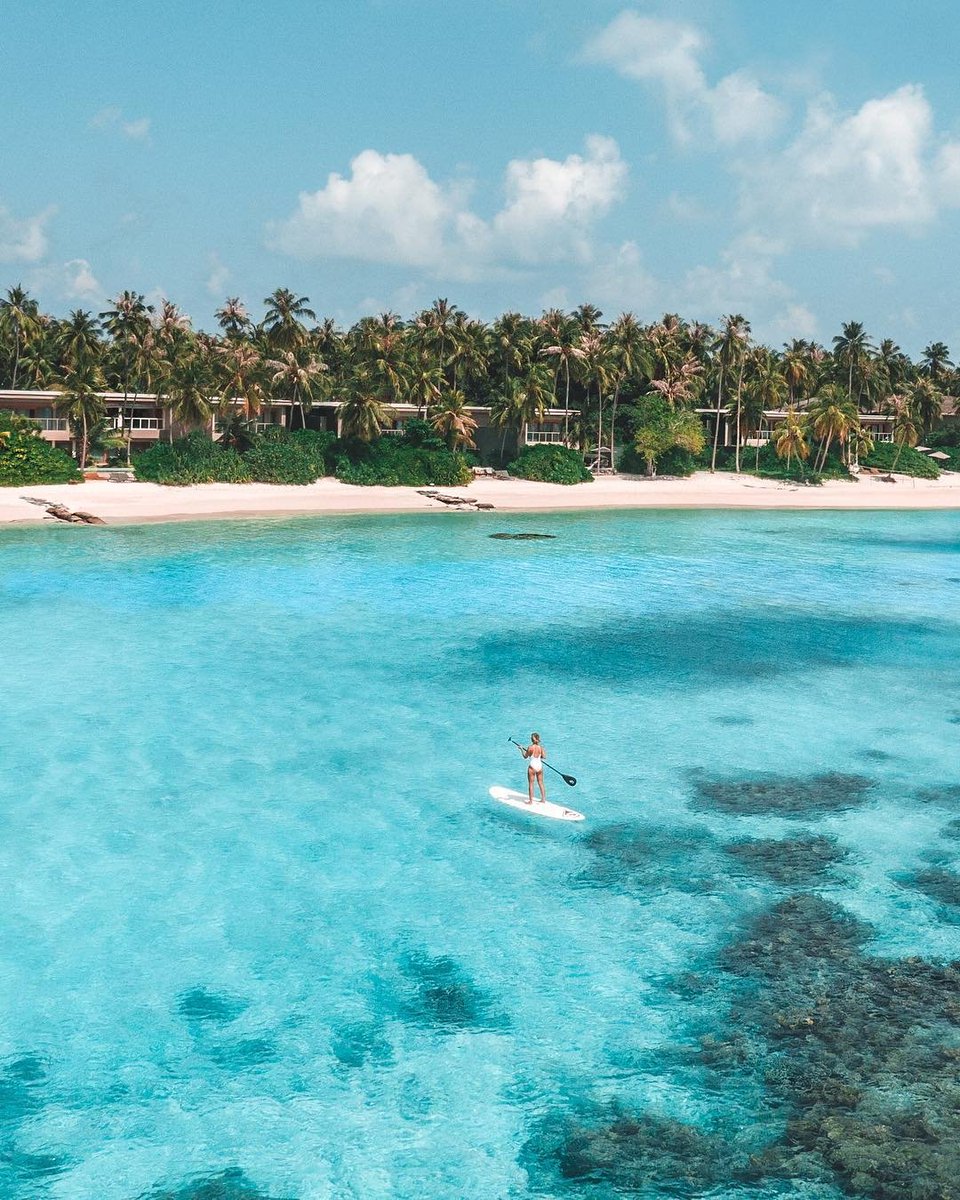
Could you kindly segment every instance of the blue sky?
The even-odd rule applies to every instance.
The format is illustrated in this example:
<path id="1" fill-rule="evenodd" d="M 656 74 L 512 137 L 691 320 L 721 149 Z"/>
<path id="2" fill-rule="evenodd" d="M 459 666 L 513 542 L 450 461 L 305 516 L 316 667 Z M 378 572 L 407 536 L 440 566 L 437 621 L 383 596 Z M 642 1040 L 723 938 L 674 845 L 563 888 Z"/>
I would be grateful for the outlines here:
<path id="1" fill-rule="evenodd" d="M 444 295 L 479 317 L 593 301 L 611 318 L 628 308 L 647 321 L 668 310 L 715 323 L 724 312 L 745 312 L 758 335 L 776 345 L 795 335 L 829 341 L 843 320 L 862 319 L 875 337 L 893 336 L 911 353 L 940 338 L 960 352 L 960 92 L 955 84 L 960 9 L 944 0 L 878 5 L 860 0 L 714 0 L 628 5 L 600 0 L 367 0 L 215 4 L 35 1 L 5 11 L 0 58 L 6 101 L 0 121 L 0 285 L 22 281 L 55 313 L 79 306 L 97 309 L 124 286 L 175 300 L 204 328 L 224 296 L 237 294 L 258 317 L 263 296 L 281 284 L 309 296 L 317 312 L 347 324 L 363 313 L 393 309 L 406 316 Z"/>

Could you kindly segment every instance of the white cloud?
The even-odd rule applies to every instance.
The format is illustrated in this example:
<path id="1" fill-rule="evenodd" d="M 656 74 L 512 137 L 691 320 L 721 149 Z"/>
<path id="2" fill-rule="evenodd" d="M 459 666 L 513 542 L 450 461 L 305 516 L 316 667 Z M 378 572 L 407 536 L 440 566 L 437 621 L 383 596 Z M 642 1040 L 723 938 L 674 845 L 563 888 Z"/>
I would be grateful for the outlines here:
<path id="1" fill-rule="evenodd" d="M 104 289 L 93 273 L 91 265 L 86 259 L 79 258 L 71 260 L 64 264 L 64 284 L 63 291 L 65 296 L 70 299 L 85 300 L 101 300 L 104 296 Z"/>
<path id="2" fill-rule="evenodd" d="M 644 265 L 640 248 L 632 239 L 601 256 L 586 278 L 586 294 L 611 318 L 616 312 L 627 311 L 649 314 L 661 304 L 664 293 L 663 286 Z"/>
<path id="3" fill-rule="evenodd" d="M 131 140 L 146 140 L 149 136 L 151 125 L 151 117 L 141 117 L 130 119 L 125 117 L 121 107 L 110 105 L 99 110 L 90 120 L 90 127 L 111 130 L 116 130 Z"/>
<path id="4" fill-rule="evenodd" d="M 511 161 L 506 172 L 506 206 L 494 217 L 493 228 L 496 240 L 511 257 L 521 261 L 539 262 L 556 259 L 590 259 L 589 231 L 593 222 L 608 211 L 623 194 L 627 172 L 616 142 L 608 137 L 593 135 L 586 139 L 586 156 L 572 154 L 562 161 L 545 158 Z"/>
<path id="5" fill-rule="evenodd" d="M 211 253 L 208 258 L 209 269 L 205 285 L 208 293 L 218 299 L 222 298 L 231 273 L 228 268 L 224 265 L 216 253 Z"/>
<path id="6" fill-rule="evenodd" d="M 149 136 L 151 125 L 151 119 L 148 117 L 142 117 L 127 121 L 121 122 L 121 129 L 124 134 L 131 139 L 136 140 L 144 140 Z"/>
<path id="7" fill-rule="evenodd" d="M 453 192 L 435 183 L 417 159 L 408 154 L 383 154 L 368 148 L 352 159 L 349 179 L 332 172 L 324 188 L 312 193 L 301 192 L 297 210 L 287 220 L 273 223 L 268 228 L 268 245 L 297 258 L 314 258 L 326 255 L 418 267 L 434 267 L 443 258 L 445 245 L 456 220 L 457 205 Z"/>
<path id="8" fill-rule="evenodd" d="M 672 20 L 642 15 L 629 10 L 622 12 L 588 42 L 584 52 L 587 61 L 610 66 L 626 77 L 650 84 L 662 90 L 672 134 L 681 144 L 692 140 L 695 135 L 710 136 L 727 145 L 769 137 L 781 125 L 785 107 L 745 71 L 736 71 L 711 86 L 699 61 L 707 41 L 696 27 Z"/>
<path id="9" fill-rule="evenodd" d="M 678 306 L 681 311 L 714 314 L 742 312 L 749 315 L 765 303 L 790 301 L 790 289 L 773 275 L 773 264 L 784 249 L 783 243 L 755 234 L 745 234 L 736 239 L 721 253 L 718 266 L 697 266 L 688 272 L 681 287 Z"/>
<path id="10" fill-rule="evenodd" d="M 31 273 L 28 281 L 30 290 L 67 301 L 86 303 L 99 302 L 105 299 L 105 290 L 97 279 L 88 260 L 80 257 L 63 262 L 49 262 L 38 265 Z"/>
<path id="11" fill-rule="evenodd" d="M 17 218 L 4 206 L 0 204 L 0 262 L 36 262 L 46 255 L 48 243 L 45 226 L 57 210 L 52 205 L 39 213 L 25 218 Z"/>
<path id="12" fill-rule="evenodd" d="M 960 144 L 935 145 L 933 113 L 920 86 L 909 84 L 883 97 L 868 100 L 855 114 L 839 115 L 828 97 L 812 102 L 802 131 L 783 151 L 756 164 L 742 165 L 742 212 L 747 221 L 807 239 L 856 244 L 871 230 L 894 227 L 917 230 L 929 224 L 943 207 L 960 205 Z"/>
<path id="13" fill-rule="evenodd" d="M 590 233 L 593 225 L 622 194 L 627 170 L 614 140 L 594 134 L 586 140 L 586 154 L 572 154 L 562 161 L 545 158 L 511 161 L 505 172 L 505 205 L 489 222 L 469 209 L 467 188 L 461 183 L 438 184 L 416 158 L 408 154 L 383 154 L 368 148 L 353 158 L 348 178 L 334 172 L 320 191 L 300 193 L 297 209 L 289 218 L 267 225 L 267 246 L 297 258 L 341 257 L 411 267 L 467 280 L 548 261 L 587 261 L 591 252 Z"/>

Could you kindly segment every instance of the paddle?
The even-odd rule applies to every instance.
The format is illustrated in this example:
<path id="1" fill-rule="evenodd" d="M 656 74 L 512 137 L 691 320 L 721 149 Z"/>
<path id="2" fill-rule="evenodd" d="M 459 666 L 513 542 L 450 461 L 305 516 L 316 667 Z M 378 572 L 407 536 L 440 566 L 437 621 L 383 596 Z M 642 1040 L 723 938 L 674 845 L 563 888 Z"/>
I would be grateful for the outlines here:
<path id="1" fill-rule="evenodd" d="M 572 787 L 576 785 L 577 779 L 571 775 L 565 774 L 560 771 L 544 760 L 541 760 L 543 764 L 560 776 L 566 784 Z M 521 745 L 512 738 L 508 738 L 508 741 L 517 746 L 522 750 L 525 749 Z"/>

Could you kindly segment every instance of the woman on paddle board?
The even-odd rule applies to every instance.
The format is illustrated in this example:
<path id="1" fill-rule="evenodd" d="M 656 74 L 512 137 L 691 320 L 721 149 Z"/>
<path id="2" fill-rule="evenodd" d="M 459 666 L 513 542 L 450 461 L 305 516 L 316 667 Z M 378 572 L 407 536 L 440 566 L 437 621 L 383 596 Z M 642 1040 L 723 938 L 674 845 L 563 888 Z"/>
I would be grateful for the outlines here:
<path id="1" fill-rule="evenodd" d="M 534 781 L 538 782 L 541 800 L 546 801 L 543 764 L 546 758 L 546 754 L 540 740 L 540 735 L 535 732 L 530 735 L 531 743 L 527 748 L 520 747 L 521 752 L 528 765 L 528 780 L 529 804 L 534 803 Z"/>

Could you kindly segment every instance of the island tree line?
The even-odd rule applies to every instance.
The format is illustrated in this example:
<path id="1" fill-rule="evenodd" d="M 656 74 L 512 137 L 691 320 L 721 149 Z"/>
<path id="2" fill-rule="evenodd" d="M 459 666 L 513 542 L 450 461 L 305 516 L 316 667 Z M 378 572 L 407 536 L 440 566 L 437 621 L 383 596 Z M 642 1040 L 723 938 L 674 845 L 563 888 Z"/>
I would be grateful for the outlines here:
<path id="1" fill-rule="evenodd" d="M 535 318 L 509 311 L 487 324 L 441 298 L 406 321 L 392 311 L 363 318 L 346 331 L 316 316 L 308 298 L 281 287 L 265 298 L 263 319 L 255 321 L 239 298 L 230 296 L 216 312 L 218 333 L 198 331 L 172 301 L 150 306 L 139 292 L 123 291 L 100 313 L 77 308 L 62 319 L 43 312 L 28 291 L 16 284 L 0 300 L 0 386 L 11 389 L 60 390 L 58 408 L 77 429 L 84 459 L 92 430 L 104 428 L 103 392 L 152 393 L 178 426 L 205 426 L 216 412 L 233 425 L 254 422 L 262 406 L 275 399 L 290 403 L 292 427 L 307 427 L 312 406 L 321 401 L 337 403 L 345 436 L 372 442 L 391 420 L 391 404 L 412 404 L 451 450 L 472 448 L 475 425 L 469 408 L 489 405 L 492 423 L 506 432 L 539 421 L 548 408 L 562 409 L 568 444 L 617 462 L 624 450 L 650 467 L 679 447 L 700 457 L 702 465 L 740 470 L 768 410 L 783 413 L 770 438 L 779 458 L 820 473 L 832 456 L 845 462 L 872 449 L 860 417 L 866 412 L 886 414 L 899 452 L 932 435 L 960 393 L 960 376 L 943 341 L 931 342 L 915 362 L 890 338 L 874 343 L 860 322 L 847 322 L 828 346 L 797 338 L 778 350 L 756 342 L 744 315 L 728 314 L 716 328 L 669 314 L 648 324 L 627 312 L 610 322 L 590 303 L 569 312 L 552 309 Z M 720 443 L 721 415 L 733 433 L 731 449 Z M 941 428 L 939 443 L 950 446 L 958 439 Z"/>

